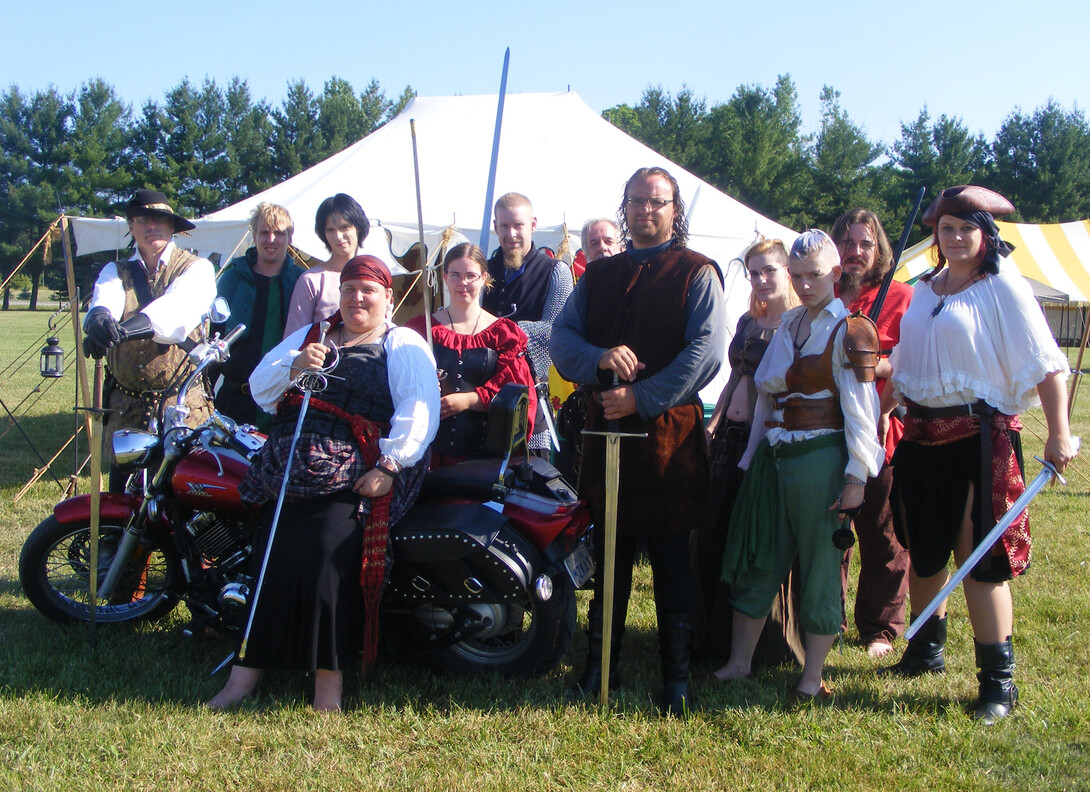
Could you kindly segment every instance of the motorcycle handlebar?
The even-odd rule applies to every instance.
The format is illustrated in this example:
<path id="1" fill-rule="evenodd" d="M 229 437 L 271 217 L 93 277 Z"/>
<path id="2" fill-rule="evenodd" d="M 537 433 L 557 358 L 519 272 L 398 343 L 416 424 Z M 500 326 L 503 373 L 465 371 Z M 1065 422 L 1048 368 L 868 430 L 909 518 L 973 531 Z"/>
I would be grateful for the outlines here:
<path id="1" fill-rule="evenodd" d="M 246 324 L 239 324 L 226 335 L 220 342 L 226 347 L 230 347 L 242 334 L 246 329 Z"/>

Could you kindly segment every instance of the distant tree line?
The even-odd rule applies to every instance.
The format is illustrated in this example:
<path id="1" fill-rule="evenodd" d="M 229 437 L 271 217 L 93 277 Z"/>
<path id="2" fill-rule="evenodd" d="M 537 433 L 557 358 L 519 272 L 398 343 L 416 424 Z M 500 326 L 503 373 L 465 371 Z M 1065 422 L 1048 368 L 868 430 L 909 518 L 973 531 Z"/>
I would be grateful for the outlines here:
<path id="1" fill-rule="evenodd" d="M 59 213 L 105 217 L 116 214 L 137 187 L 161 189 L 183 215 L 195 217 L 224 208 L 296 174 L 366 136 L 398 113 L 415 94 L 409 86 L 391 100 L 375 80 L 358 93 L 348 81 L 334 77 L 317 94 L 301 80 L 290 84 L 280 107 L 254 100 L 246 80 L 235 78 L 225 87 L 209 79 L 198 86 L 186 79 L 167 92 L 161 101 L 148 100 L 137 114 L 108 83 L 95 78 L 67 95 L 52 87 L 29 95 L 14 86 L 0 94 L 0 272 L 10 273 Z M 37 255 L 25 270 L 33 282 L 32 300 L 36 300 L 42 263 Z M 61 289 L 62 277 L 52 272 L 46 286 Z"/>
<path id="2" fill-rule="evenodd" d="M 894 239 L 898 234 L 920 185 L 933 197 L 943 187 L 964 183 L 988 185 L 1008 196 L 1019 210 L 1016 220 L 1054 222 L 1090 218 L 1090 128 L 1081 109 L 1066 110 L 1051 100 L 1031 113 L 1013 109 L 992 141 L 971 133 L 958 117 L 932 117 L 925 106 L 912 123 L 902 123 L 900 139 L 888 144 L 870 139 L 840 104 L 840 94 L 828 85 L 822 89 L 820 129 L 803 131 L 796 87 L 787 74 L 770 87 L 742 84 L 726 102 L 711 106 L 686 87 L 674 94 L 659 87 L 647 87 L 637 105 L 620 104 L 602 113 L 613 124 L 745 204 L 791 228 L 829 227 L 838 214 L 857 205 L 877 211 Z M 393 99 L 373 80 L 359 93 L 347 81 L 334 77 L 317 94 L 302 81 L 292 83 L 279 107 L 253 100 L 247 81 L 235 77 L 226 87 L 208 79 L 198 86 L 186 80 L 136 112 L 107 83 L 95 78 L 67 95 L 52 87 L 29 95 L 12 86 L 0 95 L 0 272 L 9 273 L 59 213 L 98 216 L 114 215 L 136 187 L 160 188 L 185 215 L 198 216 L 220 209 L 295 175 L 367 135 L 398 113 L 415 93 L 409 86 Z M 35 297 L 41 269 L 40 256 L 29 271 Z M 911 242 L 923 236 L 918 226 Z M 45 285 L 62 288 L 59 279 Z"/>
<path id="3" fill-rule="evenodd" d="M 797 231 L 809 227 L 829 228 L 839 213 L 858 206 L 876 211 L 895 243 L 920 186 L 927 187 L 927 200 L 946 187 L 969 183 L 991 187 L 1009 197 L 1019 211 L 1011 220 L 1029 222 L 1066 222 L 1090 217 L 1090 127 L 1081 109 L 1066 110 L 1051 100 L 1031 113 L 1016 108 L 1010 112 L 992 142 L 971 133 L 959 118 L 942 115 L 933 119 L 925 106 L 913 122 L 901 124 L 901 138 L 889 144 L 871 140 L 840 104 L 840 93 L 826 85 L 822 91 L 820 128 L 811 134 L 802 130 L 797 91 L 789 75 L 781 75 L 772 88 L 743 84 L 726 102 L 710 106 L 686 87 L 673 95 L 660 87 L 647 87 L 636 107 L 622 104 L 603 111 L 603 116 L 621 129 L 757 211 Z M 923 238 L 919 225 L 910 242 Z"/>

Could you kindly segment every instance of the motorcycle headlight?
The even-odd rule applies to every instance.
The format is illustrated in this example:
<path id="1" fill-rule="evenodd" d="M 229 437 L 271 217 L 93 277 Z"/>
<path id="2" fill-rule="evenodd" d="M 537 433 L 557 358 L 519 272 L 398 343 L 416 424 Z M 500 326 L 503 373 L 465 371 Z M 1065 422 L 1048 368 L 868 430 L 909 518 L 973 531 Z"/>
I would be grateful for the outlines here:
<path id="1" fill-rule="evenodd" d="M 116 462 L 123 471 L 130 472 L 147 464 L 152 452 L 159 442 L 156 434 L 134 429 L 123 429 L 115 432 L 112 438 L 112 445 Z"/>

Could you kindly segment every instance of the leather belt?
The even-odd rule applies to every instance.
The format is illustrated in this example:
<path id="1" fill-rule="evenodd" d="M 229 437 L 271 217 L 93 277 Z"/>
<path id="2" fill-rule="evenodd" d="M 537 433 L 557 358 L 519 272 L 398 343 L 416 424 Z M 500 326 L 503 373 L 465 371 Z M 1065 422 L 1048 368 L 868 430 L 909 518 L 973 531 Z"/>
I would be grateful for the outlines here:
<path id="1" fill-rule="evenodd" d="M 838 397 L 829 397 L 818 399 L 807 399 L 800 397 L 791 397 L 783 400 L 777 400 L 777 408 L 783 409 L 783 421 L 766 421 L 766 427 L 771 428 L 781 427 L 789 431 L 807 431 L 821 429 L 843 429 L 845 424 Z"/>
<path id="2" fill-rule="evenodd" d="M 979 416 L 992 414 L 995 410 L 983 400 L 971 403 L 944 407 L 927 407 L 906 399 L 905 404 L 908 415 L 924 420 L 957 417 L 971 415 Z"/>

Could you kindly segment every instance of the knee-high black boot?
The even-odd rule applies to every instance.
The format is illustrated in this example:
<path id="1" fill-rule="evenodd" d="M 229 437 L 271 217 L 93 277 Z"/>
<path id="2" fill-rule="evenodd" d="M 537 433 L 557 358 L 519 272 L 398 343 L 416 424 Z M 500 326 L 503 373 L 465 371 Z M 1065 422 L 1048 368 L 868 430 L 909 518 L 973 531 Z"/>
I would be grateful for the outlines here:
<path id="1" fill-rule="evenodd" d="M 659 614 L 658 624 L 663 683 L 662 711 L 664 715 L 686 718 L 695 710 L 695 700 L 689 688 L 690 676 L 690 660 L 693 641 L 693 633 L 689 614 Z"/>
<path id="2" fill-rule="evenodd" d="M 592 598 L 588 607 L 588 651 L 586 665 L 582 674 L 573 686 L 566 691 L 568 697 L 574 699 L 587 699 L 598 695 L 601 688 L 601 677 L 603 642 L 603 611 L 600 599 Z M 621 644 L 624 632 L 623 619 L 619 624 L 616 609 L 611 630 L 611 640 L 609 684 L 610 691 L 616 689 L 620 683 L 618 671 Z"/>
<path id="3" fill-rule="evenodd" d="M 985 725 L 993 725 L 997 720 L 1010 714 L 1018 699 L 1018 689 L 1013 680 L 1014 664 L 1012 637 L 1008 636 L 1005 641 L 997 644 L 985 645 L 978 642 L 974 639 L 976 662 L 980 670 L 977 676 L 979 684 L 979 694 L 971 718 Z"/>
<path id="4" fill-rule="evenodd" d="M 932 615 L 909 641 L 904 653 L 897 664 L 878 670 L 879 675 L 897 675 L 909 677 L 919 676 L 925 673 L 942 673 L 946 670 L 943 651 L 947 636 L 947 618 Z M 911 620 L 915 622 L 915 615 Z"/>

